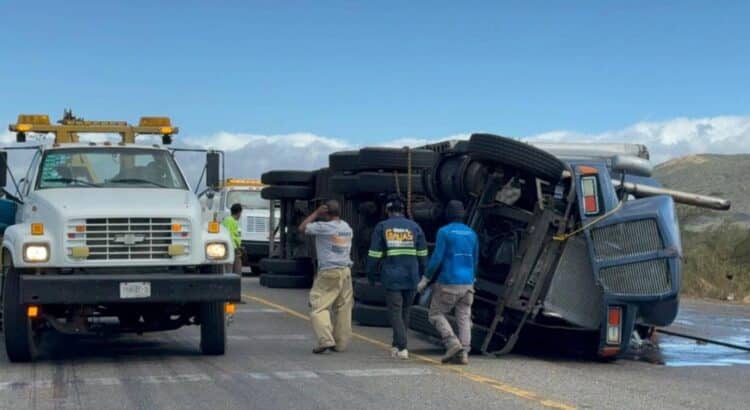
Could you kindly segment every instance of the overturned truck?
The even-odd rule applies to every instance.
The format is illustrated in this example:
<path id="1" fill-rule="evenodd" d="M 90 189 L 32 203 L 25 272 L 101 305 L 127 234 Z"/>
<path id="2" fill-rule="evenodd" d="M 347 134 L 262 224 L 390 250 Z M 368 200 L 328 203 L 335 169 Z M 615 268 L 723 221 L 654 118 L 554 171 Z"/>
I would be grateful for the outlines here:
<path id="1" fill-rule="evenodd" d="M 646 336 L 654 327 L 670 325 L 678 311 L 682 251 L 675 202 L 722 210 L 730 208 L 726 200 L 663 189 L 652 177 L 648 151 L 643 145 L 623 144 L 530 144 L 490 134 L 473 134 L 468 141 L 448 141 L 414 149 L 368 148 L 331 154 L 329 166 L 303 177 L 299 172 L 273 171 L 265 176 L 275 184 L 263 192 L 264 198 L 281 201 L 281 243 L 266 264 L 285 268 L 283 272 L 268 271 L 267 275 L 291 275 L 301 265 L 309 276 L 314 258 L 310 244 L 295 234 L 295 226 L 304 213 L 320 201 L 334 197 L 343 203 L 343 217 L 354 227 L 355 320 L 364 325 L 388 325 L 383 290 L 366 282 L 364 269 L 370 237 L 376 223 L 384 217 L 384 200 L 389 193 L 401 193 L 407 200 L 407 214 L 421 224 L 430 243 L 443 223 L 443 205 L 451 200 L 462 200 L 467 210 L 465 223 L 476 231 L 480 239 L 480 255 L 473 312 L 473 348 L 484 353 L 503 354 L 513 350 L 522 334 L 538 331 L 575 333 L 589 353 L 609 359 L 626 354 L 632 340 Z M 410 327 L 423 333 L 437 335 L 427 319 L 428 297 L 422 297 L 412 311 Z"/>

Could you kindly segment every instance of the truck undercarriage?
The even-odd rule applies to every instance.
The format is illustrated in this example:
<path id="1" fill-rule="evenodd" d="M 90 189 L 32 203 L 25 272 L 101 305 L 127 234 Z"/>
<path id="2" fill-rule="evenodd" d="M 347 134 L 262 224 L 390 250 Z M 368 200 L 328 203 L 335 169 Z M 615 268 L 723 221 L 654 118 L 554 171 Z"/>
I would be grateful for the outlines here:
<path id="1" fill-rule="evenodd" d="M 407 199 L 408 215 L 421 225 L 429 242 L 434 240 L 436 231 L 443 223 L 442 207 L 449 200 L 461 200 L 468 210 L 465 223 L 476 231 L 480 239 L 480 258 L 474 294 L 472 347 L 484 353 L 503 354 L 514 348 L 523 330 L 571 331 L 585 336 L 591 351 L 601 356 L 616 356 L 627 351 L 633 329 L 670 324 L 677 312 L 681 253 L 671 193 L 656 188 L 637 186 L 650 194 L 628 199 L 635 191 L 627 178 L 628 172 L 643 175 L 646 150 L 639 147 L 625 159 L 613 154 L 575 159 L 568 150 L 564 161 L 549 152 L 521 142 L 487 134 L 473 134 L 469 141 L 439 143 L 417 149 L 368 148 L 331 154 L 329 167 L 313 172 L 316 182 L 305 187 L 314 191 L 303 197 L 273 195 L 272 189 L 264 192 L 267 198 L 282 201 L 282 209 L 311 209 L 322 200 L 333 198 L 342 201 L 343 217 L 354 228 L 355 320 L 364 325 L 388 326 L 382 291 L 366 283 L 364 265 L 372 229 L 384 216 L 384 198 L 391 193 L 400 193 Z M 294 259 L 293 252 L 312 255 L 309 243 L 287 240 L 304 212 L 290 213 L 281 222 L 282 245 L 287 249 L 282 258 Z M 423 333 L 437 335 L 427 319 L 428 298 L 424 298 L 412 310 L 411 327 Z M 676 199 L 698 205 L 726 209 L 728 202 L 714 198 L 701 198 L 677 192 Z M 593 180 L 594 193 L 587 192 Z"/>

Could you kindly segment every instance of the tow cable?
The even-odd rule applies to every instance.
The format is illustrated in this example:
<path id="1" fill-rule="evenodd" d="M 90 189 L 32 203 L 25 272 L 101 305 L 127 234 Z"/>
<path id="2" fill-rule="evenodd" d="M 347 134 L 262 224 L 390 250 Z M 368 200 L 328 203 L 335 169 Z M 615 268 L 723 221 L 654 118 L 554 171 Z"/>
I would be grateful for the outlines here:
<path id="1" fill-rule="evenodd" d="M 702 337 L 674 331 L 670 330 L 662 329 L 656 329 L 656 332 L 667 335 L 684 338 L 704 343 L 717 345 L 740 350 L 750 352 L 750 346 L 744 346 L 736 344 L 715 340 Z"/>

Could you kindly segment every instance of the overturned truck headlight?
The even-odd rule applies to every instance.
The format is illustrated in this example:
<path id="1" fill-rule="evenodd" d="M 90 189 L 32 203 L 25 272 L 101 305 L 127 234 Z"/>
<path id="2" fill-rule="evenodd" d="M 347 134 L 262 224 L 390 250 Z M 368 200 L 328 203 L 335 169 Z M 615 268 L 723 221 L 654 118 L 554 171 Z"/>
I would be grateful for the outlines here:
<path id="1" fill-rule="evenodd" d="M 46 244 L 28 244 L 24 246 L 23 257 L 25 262 L 45 262 L 49 260 L 49 246 Z"/>
<path id="2" fill-rule="evenodd" d="M 227 247 L 225 243 L 208 243 L 206 246 L 206 255 L 208 259 L 215 260 L 219 260 L 227 258 Z"/>

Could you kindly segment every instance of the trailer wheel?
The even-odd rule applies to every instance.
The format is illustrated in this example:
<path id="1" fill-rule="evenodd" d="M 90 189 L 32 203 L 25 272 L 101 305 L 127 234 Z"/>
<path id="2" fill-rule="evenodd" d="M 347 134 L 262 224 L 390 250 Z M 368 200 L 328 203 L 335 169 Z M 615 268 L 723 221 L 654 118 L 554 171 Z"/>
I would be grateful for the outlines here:
<path id="1" fill-rule="evenodd" d="M 329 168 L 333 171 L 345 172 L 350 171 L 354 171 L 358 170 L 359 166 L 359 151 L 341 151 L 339 152 L 335 152 L 329 155 Z"/>
<path id="2" fill-rule="evenodd" d="M 312 198 L 315 190 L 310 186 L 286 185 L 276 185 L 274 186 L 269 186 L 262 189 L 261 194 L 261 198 L 269 200 L 306 200 Z"/>
<path id="3" fill-rule="evenodd" d="M 201 335 L 200 344 L 201 350 L 204 355 L 224 355 L 226 350 L 226 319 L 223 302 L 207 302 L 200 305 Z"/>
<path id="4" fill-rule="evenodd" d="M 354 280 L 353 287 L 354 299 L 359 302 L 370 305 L 382 306 L 386 305 L 385 289 L 382 284 L 378 283 L 372 286 L 366 278 L 358 278 Z"/>
<path id="5" fill-rule="evenodd" d="M 259 263 L 261 270 L 265 273 L 280 275 L 297 276 L 310 276 L 314 273 L 312 258 L 278 259 L 280 258 L 262 258 Z"/>
<path id="6" fill-rule="evenodd" d="M 435 328 L 429 321 L 429 308 L 424 306 L 413 306 L 410 312 L 409 328 L 413 330 L 431 337 L 439 339 L 440 336 Z M 471 336 L 471 343 L 472 351 L 476 353 L 481 352 L 481 347 L 488 332 L 488 328 L 472 323 Z M 488 347 L 488 351 L 498 350 L 500 347 L 496 341 Z M 456 326 L 454 317 L 449 315 L 448 320 L 455 332 Z"/>
<path id="7" fill-rule="evenodd" d="M 488 134 L 473 134 L 469 141 L 468 149 L 472 156 L 479 160 L 490 161 L 509 166 L 542 179 L 555 183 L 559 181 L 565 168 L 563 162 L 553 155 L 545 151 L 525 143 L 505 137 Z"/>
<path id="8" fill-rule="evenodd" d="M 11 257 L 7 252 L 3 250 L 2 281 L 3 285 L 2 300 L 2 321 L 7 357 L 12 362 L 31 362 L 36 354 L 38 342 L 38 335 L 34 330 L 32 319 L 28 318 L 25 306 L 21 303 L 19 294 L 20 276 L 19 272 L 13 268 Z"/>
<path id="9" fill-rule="evenodd" d="M 433 167 L 438 159 L 440 155 L 432 150 L 424 149 L 411 149 L 410 155 L 404 148 L 392 148 L 375 147 L 361 149 L 359 155 L 359 170 L 395 170 L 406 171 L 408 168 L 408 156 L 411 155 L 411 165 L 412 169 L 424 169 Z"/>
<path id="10" fill-rule="evenodd" d="M 408 184 L 408 176 L 401 172 L 397 176 L 392 173 L 384 172 L 364 172 L 354 175 L 336 175 L 330 178 L 330 188 L 333 192 L 341 194 L 375 194 L 401 191 L 406 192 Z M 417 172 L 412 174 L 411 178 L 412 186 L 412 193 L 421 194 L 425 192 L 423 177 L 421 173 Z M 398 187 L 395 179 L 398 178 Z"/>
<path id="11" fill-rule="evenodd" d="M 267 273 L 260 275 L 260 285 L 270 288 L 278 288 L 287 289 L 298 288 L 302 289 L 311 288 L 313 283 L 313 276 L 303 276 L 281 275 Z"/>
<path id="12" fill-rule="evenodd" d="M 267 172 L 261 175 L 261 183 L 268 185 L 309 185 L 313 182 L 314 178 L 313 172 L 307 171 L 283 170 L 276 170 Z"/>
<path id="13" fill-rule="evenodd" d="M 390 327 L 390 322 L 387 308 L 383 306 L 377 306 L 356 302 L 353 307 L 352 316 L 353 320 L 362 326 L 381 327 Z"/>

